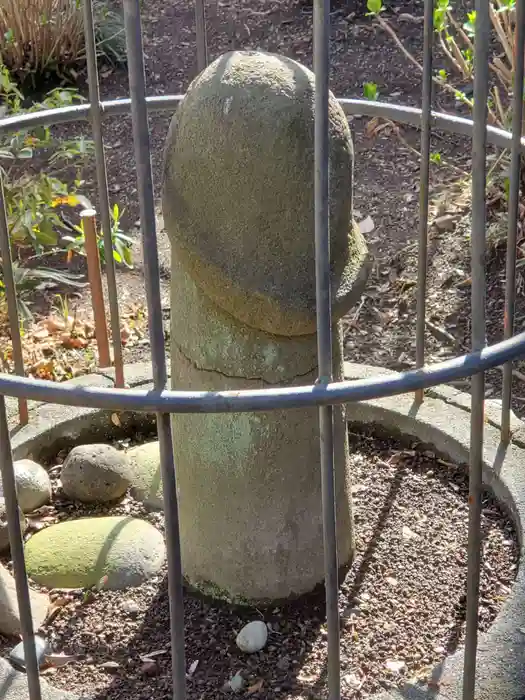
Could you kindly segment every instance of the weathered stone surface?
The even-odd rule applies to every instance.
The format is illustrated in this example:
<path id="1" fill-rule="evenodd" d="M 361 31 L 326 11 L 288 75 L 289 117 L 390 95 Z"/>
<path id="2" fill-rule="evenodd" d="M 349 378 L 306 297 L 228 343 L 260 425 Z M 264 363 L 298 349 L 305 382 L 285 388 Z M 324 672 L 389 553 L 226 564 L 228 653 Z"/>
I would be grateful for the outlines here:
<path id="1" fill-rule="evenodd" d="M 20 620 L 15 581 L 13 576 L 4 566 L 0 564 L 0 633 L 9 636 L 17 636 L 21 634 Z M 49 603 L 48 596 L 30 589 L 30 595 L 31 609 L 33 621 L 33 630 L 36 632 L 43 622 L 47 614 Z"/>
<path id="2" fill-rule="evenodd" d="M 171 321 L 171 335 L 176 338 L 180 351 L 199 368 L 205 370 L 216 370 L 228 376 L 258 379 L 271 384 L 293 380 L 297 376 L 309 374 L 317 365 L 317 334 L 289 337 L 272 335 L 250 327 L 238 321 L 213 303 L 203 294 L 179 261 L 177 252 L 173 250 L 171 276 L 177 280 L 172 286 Z"/>
<path id="3" fill-rule="evenodd" d="M 324 579 L 324 572 L 318 410 L 312 409 L 232 414 L 179 414 L 172 417 L 175 459 L 179 492 L 179 516 L 184 574 L 189 583 L 204 593 L 241 602 L 254 601 L 260 604 L 302 594 L 311 590 Z M 346 426 L 343 407 L 334 409 L 338 560 L 342 567 L 350 561 L 353 551 L 350 477 L 347 466 Z M 172 385 L 179 389 L 208 390 L 212 391 L 263 388 L 262 381 L 226 377 L 217 372 L 199 370 L 180 353 L 172 336 Z M 315 382 L 315 373 L 295 379 L 291 384 L 308 384 Z M 340 367 L 341 348 L 337 342 L 334 349 L 334 367 Z M 336 328 L 335 338 L 340 341 L 340 331 Z"/>
<path id="4" fill-rule="evenodd" d="M 8 550 L 10 546 L 9 541 L 9 537 L 7 523 L 7 516 L 5 502 L 4 498 L 0 498 L 0 552 L 4 552 Z M 19 507 L 19 516 L 20 526 L 23 534 L 25 533 L 27 526 L 27 520 Z"/>
<path id="5" fill-rule="evenodd" d="M 110 445 L 101 443 L 77 446 L 70 452 L 65 461 L 61 473 L 61 481 L 64 492 L 69 498 L 85 502 L 108 502 L 116 500 L 124 495 L 131 483 L 129 462 L 126 454 Z"/>
<path id="6" fill-rule="evenodd" d="M 52 492 L 50 479 L 46 470 L 40 465 L 29 459 L 23 459 L 14 462 L 14 469 L 18 500 L 19 506 L 24 513 L 29 513 L 50 502 Z"/>
<path id="7" fill-rule="evenodd" d="M 49 588 L 83 588 L 99 584 L 105 576 L 104 588 L 121 589 L 137 586 L 158 572 L 164 561 L 165 549 L 163 536 L 153 525 L 140 519 L 119 516 L 86 518 L 58 523 L 35 534 L 26 544 L 25 551 L 27 572 L 36 582 Z"/>
<path id="8" fill-rule="evenodd" d="M 163 504 L 162 481 L 161 475 L 159 441 L 154 441 L 130 448 L 127 453 L 131 469 L 131 495 L 138 501 L 142 502 L 145 506 L 154 510 L 163 510 Z"/>
<path id="9" fill-rule="evenodd" d="M 314 382 L 317 377 L 314 224 L 314 76 L 308 69 L 285 57 L 252 51 L 225 54 L 207 68 L 192 84 L 173 119 L 166 145 L 163 202 L 164 225 L 172 246 L 172 387 L 179 389 L 220 391 L 287 386 Z M 174 415 L 172 420 L 179 493 L 179 510 L 184 574 L 191 585 L 214 596 L 259 603 L 302 594 L 314 588 L 324 578 L 318 411 L 314 409 L 234 414 Z M 334 319 L 339 318 L 360 296 L 368 271 L 366 242 L 352 218 L 353 147 L 348 123 L 337 101 L 330 95 L 329 109 L 331 277 Z M 350 561 L 353 551 L 351 506 L 344 408 L 335 408 L 334 441 L 339 559 L 342 567 Z M 334 378 L 342 377 L 342 335 L 337 320 L 334 329 Z"/>
<path id="10" fill-rule="evenodd" d="M 193 81 L 172 122 L 166 146 L 163 203 L 164 222 L 173 247 L 196 284 L 217 305 L 247 325 L 277 335 L 289 336 L 315 333 L 314 198 L 314 77 L 311 71 L 289 58 L 255 51 L 237 51 L 221 56 Z M 353 146 L 348 122 L 337 100 L 330 94 L 330 220 L 334 316 L 339 317 L 359 298 L 366 278 L 367 250 L 362 235 L 352 221 Z"/>

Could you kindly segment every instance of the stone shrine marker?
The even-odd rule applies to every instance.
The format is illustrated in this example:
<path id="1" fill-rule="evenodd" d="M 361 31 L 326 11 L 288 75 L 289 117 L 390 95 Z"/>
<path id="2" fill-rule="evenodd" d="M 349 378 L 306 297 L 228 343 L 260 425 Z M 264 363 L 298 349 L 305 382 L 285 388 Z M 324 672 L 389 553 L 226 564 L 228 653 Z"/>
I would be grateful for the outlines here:
<path id="1" fill-rule="evenodd" d="M 163 215 L 172 250 L 171 289 L 171 372 L 173 388 L 181 390 L 237 390 L 312 384 L 317 378 L 314 241 L 314 75 L 291 58 L 249 51 L 224 54 L 195 78 L 173 118 L 167 139 L 163 191 Z M 318 412 L 316 408 L 256 413 L 173 415 L 173 438 L 179 488 L 181 539 L 184 574 L 188 582 L 205 593 L 238 601 L 262 602 L 296 596 L 311 590 L 324 578 Z M 343 378 L 341 318 L 361 296 L 369 268 L 368 248 L 352 217 L 353 149 L 349 125 L 340 106 L 331 94 L 329 106 L 330 130 L 330 233 L 331 239 L 334 358 L 334 381 Z M 353 556 L 352 510 L 344 406 L 334 410 L 338 563 L 345 566 Z"/>

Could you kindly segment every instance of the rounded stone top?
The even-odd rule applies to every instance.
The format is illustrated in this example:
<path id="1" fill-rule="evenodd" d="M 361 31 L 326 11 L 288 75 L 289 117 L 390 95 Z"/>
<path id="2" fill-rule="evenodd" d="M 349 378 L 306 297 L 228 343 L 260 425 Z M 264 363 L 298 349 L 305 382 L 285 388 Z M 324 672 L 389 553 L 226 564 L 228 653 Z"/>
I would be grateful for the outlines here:
<path id="1" fill-rule="evenodd" d="M 164 223 L 175 253 L 201 290 L 226 311 L 248 325 L 274 334 L 292 336 L 315 331 L 314 193 L 314 74 L 290 58 L 256 51 L 235 51 L 219 57 L 193 81 L 172 120 L 166 143 L 163 192 Z M 353 148 L 348 121 L 333 94 L 329 98 L 330 212 L 333 311 L 339 317 L 359 298 L 365 282 L 368 256 L 366 244 L 352 220 Z"/>

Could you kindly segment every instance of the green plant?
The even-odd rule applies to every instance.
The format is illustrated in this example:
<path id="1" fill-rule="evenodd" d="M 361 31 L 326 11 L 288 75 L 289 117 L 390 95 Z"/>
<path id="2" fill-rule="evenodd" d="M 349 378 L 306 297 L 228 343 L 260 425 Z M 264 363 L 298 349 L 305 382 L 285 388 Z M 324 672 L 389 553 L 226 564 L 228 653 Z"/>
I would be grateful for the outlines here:
<path id="1" fill-rule="evenodd" d="M 58 285 L 75 288 L 84 288 L 86 284 L 80 276 L 54 269 L 48 268 L 40 268 L 22 267 L 16 260 L 13 264 L 13 273 L 17 294 L 17 301 L 20 315 L 23 322 L 32 320 L 33 316 L 30 308 L 31 304 L 30 297 L 37 290 L 42 290 L 46 287 Z M 0 306 L 5 306 L 5 285 L 3 281 L 3 271 L 0 263 Z"/>
<path id="2" fill-rule="evenodd" d="M 379 93 L 378 88 L 376 84 L 371 82 L 368 82 L 363 84 L 363 93 L 365 98 L 374 101 L 378 99 Z"/>
<path id="3" fill-rule="evenodd" d="M 17 249 L 28 247 L 37 254 L 42 254 L 47 248 L 58 244 L 60 229 L 66 229 L 59 214 L 59 207 L 89 206 L 88 200 L 76 191 L 81 182 L 81 168 L 85 160 L 93 151 L 92 142 L 84 138 L 57 141 L 53 138 L 49 127 L 42 126 L 29 130 L 21 130 L 0 140 L 0 173 L 4 183 L 5 201 L 10 239 Z M 3 99 L 3 108 L 9 115 L 71 105 L 83 98 L 73 89 L 56 89 L 51 91 L 42 102 L 36 103 L 26 110 L 22 108 L 23 96 L 5 66 L 0 63 L 0 95 Z M 39 160 L 46 159 L 48 166 L 54 170 L 52 176 L 41 170 L 35 172 L 31 170 L 31 162 L 38 156 Z M 76 171 L 72 186 L 59 179 L 61 171 L 72 168 Z"/>
<path id="4" fill-rule="evenodd" d="M 113 257 L 116 262 L 124 265 L 129 268 L 133 268 L 132 259 L 131 248 L 133 240 L 123 232 L 120 225 L 123 212 L 121 213 L 117 204 L 115 203 L 111 211 L 111 233 Z M 75 253 L 85 256 L 85 234 L 83 226 L 83 221 L 78 225 L 72 225 L 71 227 L 76 233 L 76 235 L 68 235 L 62 237 L 62 242 L 66 244 L 66 249 L 70 254 Z M 97 234 L 97 242 L 100 259 L 103 264 L 106 262 L 106 253 L 103 234 L 100 230 Z"/>
<path id="5" fill-rule="evenodd" d="M 63 250 L 62 237 L 71 230 L 64 213 L 66 208 L 91 207 L 89 200 L 77 191 L 82 184 L 81 169 L 86 159 L 93 151 L 93 143 L 83 137 L 56 141 L 48 127 L 20 130 L 0 140 L 0 173 L 3 183 L 9 235 L 13 254 L 15 282 L 22 317 L 30 318 L 29 297 L 35 290 L 55 285 L 79 287 L 84 286 L 80 276 L 45 267 L 35 267 L 35 259 Z M 8 115 L 69 105 L 83 99 L 74 89 L 55 89 L 48 93 L 45 99 L 23 110 L 23 96 L 6 67 L 0 63 L 0 97 L 3 101 L 3 109 Z M 115 205 L 114 237 L 116 250 L 123 248 L 127 237 L 121 232 L 118 206 Z M 31 169 L 31 164 L 37 157 L 40 168 L 43 160 L 52 169 L 53 175 Z M 63 171 L 75 173 L 72 183 L 68 184 L 59 177 Z M 5 299 L 4 283 L 0 282 L 0 301 Z M 122 254 L 129 263 L 130 255 L 126 251 Z M 0 280 L 2 270 L 0 260 Z"/>
<path id="6" fill-rule="evenodd" d="M 0 37 L 3 37 L 2 48 L 2 61 L 22 81 L 29 77 L 34 80 L 36 76 L 54 74 L 62 78 L 75 79 L 77 75 L 77 69 L 85 63 L 85 48 L 82 5 L 80 0 L 1 0 L 0 5 Z M 125 39 L 122 17 L 109 8 L 105 0 L 94 0 L 95 37 L 98 55 L 115 64 L 124 63 L 126 59 Z"/>
<path id="7" fill-rule="evenodd" d="M 432 80 L 442 88 L 455 96 L 456 100 L 472 108 L 473 100 L 464 89 L 458 88 L 455 83 L 458 78 L 462 83 L 473 80 L 473 66 L 476 11 L 467 13 L 466 22 L 459 22 L 451 0 L 436 0 L 434 11 L 434 27 L 438 43 L 449 64 L 449 71 L 442 68 L 435 73 Z M 513 88 L 515 63 L 516 0 L 489 0 L 489 9 L 492 28 L 493 47 L 489 66 L 494 79 L 489 88 L 488 112 L 491 123 L 504 128 L 510 126 L 511 114 L 510 98 Z M 382 29 L 389 35 L 404 54 L 419 71 L 423 71 L 422 65 L 405 46 L 388 20 L 382 16 L 383 8 L 381 0 L 368 0 L 367 5 L 370 15 L 374 17 Z"/>

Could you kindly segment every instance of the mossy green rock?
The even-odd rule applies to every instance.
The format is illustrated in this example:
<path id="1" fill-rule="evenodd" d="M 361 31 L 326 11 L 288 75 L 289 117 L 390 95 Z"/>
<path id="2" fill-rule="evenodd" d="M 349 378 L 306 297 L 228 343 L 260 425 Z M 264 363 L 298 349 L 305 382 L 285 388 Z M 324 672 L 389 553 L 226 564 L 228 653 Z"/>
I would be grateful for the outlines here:
<path id="1" fill-rule="evenodd" d="M 154 441 L 136 446 L 128 450 L 127 455 L 130 464 L 131 488 L 131 494 L 135 500 L 142 502 L 146 507 L 155 510 L 163 510 L 163 495 L 160 462 L 160 450 L 158 441 Z"/>
<path id="2" fill-rule="evenodd" d="M 188 273 L 205 294 L 222 309 L 249 326 L 277 335 L 291 336 L 315 333 L 314 176 L 314 73 L 290 58 L 257 51 L 235 51 L 219 57 L 192 82 L 172 121 L 166 143 L 163 195 L 164 224 L 172 245 Z M 352 217 L 353 145 L 348 123 L 339 102 L 329 94 L 330 221 L 333 311 L 337 319 L 361 296 L 367 274 L 368 256 L 366 244 Z"/>
<path id="3" fill-rule="evenodd" d="M 83 518 L 53 525 L 34 535 L 25 545 L 25 556 L 28 575 L 38 583 L 49 588 L 87 588 L 100 583 L 104 579 L 104 588 L 117 590 L 140 585 L 160 570 L 165 558 L 165 546 L 162 534 L 152 525 L 144 520 L 122 516 Z"/>

